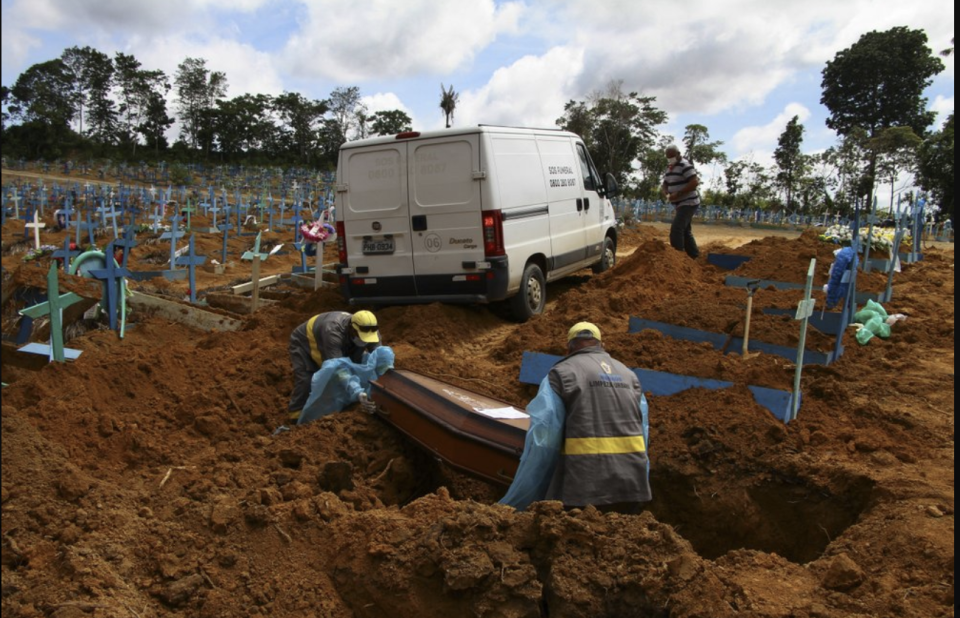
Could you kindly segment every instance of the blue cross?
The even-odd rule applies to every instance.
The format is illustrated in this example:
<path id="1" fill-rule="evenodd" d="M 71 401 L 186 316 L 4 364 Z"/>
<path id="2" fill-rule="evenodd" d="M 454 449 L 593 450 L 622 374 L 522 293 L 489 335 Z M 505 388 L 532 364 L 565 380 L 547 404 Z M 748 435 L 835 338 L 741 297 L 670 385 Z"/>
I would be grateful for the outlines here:
<path id="1" fill-rule="evenodd" d="M 107 247 L 104 258 L 105 269 L 95 269 L 88 271 L 91 276 L 104 282 L 105 288 L 104 292 L 110 323 L 111 330 L 117 329 L 118 292 L 124 284 L 123 278 L 132 276 L 126 268 L 119 267 L 113 257 L 114 251 L 114 245 L 112 241 Z"/>
<path id="2" fill-rule="evenodd" d="M 109 218 L 111 220 L 114 234 L 114 238 L 117 238 L 119 236 L 119 232 L 117 222 L 117 217 L 121 214 L 117 212 L 114 205 L 111 200 L 109 211 L 104 208 L 102 214 L 104 221 Z M 103 227 L 106 227 L 105 222 Z"/>
<path id="3" fill-rule="evenodd" d="M 233 226 L 229 222 L 228 218 L 224 223 L 219 226 L 219 228 L 222 232 L 223 236 L 222 253 L 221 263 L 226 265 L 227 259 L 227 246 L 228 232 Z"/>
<path id="4" fill-rule="evenodd" d="M 89 246 L 94 246 L 95 244 L 94 232 L 97 228 L 96 224 L 92 223 L 90 213 L 88 210 L 86 213 L 86 223 L 77 222 L 76 243 L 78 247 L 81 245 L 80 240 L 80 236 L 81 230 L 86 230 L 89 235 Z"/>
<path id="5" fill-rule="evenodd" d="M 206 256 L 199 256 L 195 254 L 194 234 L 191 234 L 188 252 L 185 256 L 181 256 L 176 259 L 176 264 L 182 266 L 187 266 L 189 273 L 190 303 L 196 303 L 196 279 L 195 274 L 196 266 L 202 265 L 207 260 Z"/>
<path id="6" fill-rule="evenodd" d="M 113 242 L 113 246 L 123 249 L 121 268 L 127 268 L 129 258 L 130 250 L 138 244 L 135 238 L 135 227 L 133 224 L 126 226 L 123 238 L 116 238 Z"/>
<path id="7" fill-rule="evenodd" d="M 178 229 L 179 217 L 179 213 L 174 213 L 171 231 L 162 233 L 159 240 L 170 239 L 171 243 L 171 253 L 170 262 L 171 270 L 175 270 L 176 252 L 176 241 L 186 233 Z"/>
<path id="8" fill-rule="evenodd" d="M 53 252 L 52 257 L 55 258 L 63 258 L 63 264 L 64 272 L 69 272 L 71 260 L 82 252 L 78 249 L 70 249 L 70 239 L 68 237 L 64 239 L 63 249 L 59 249 Z"/>

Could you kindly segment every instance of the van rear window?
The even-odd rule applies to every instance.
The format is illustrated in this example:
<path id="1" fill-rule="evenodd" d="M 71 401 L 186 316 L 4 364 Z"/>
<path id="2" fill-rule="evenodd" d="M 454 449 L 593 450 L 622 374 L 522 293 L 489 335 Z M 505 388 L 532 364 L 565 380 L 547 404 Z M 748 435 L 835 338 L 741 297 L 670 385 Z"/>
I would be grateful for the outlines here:
<path id="1" fill-rule="evenodd" d="M 352 212 L 359 212 L 393 210 L 400 208 L 404 197 L 401 193 L 403 173 L 401 167 L 403 159 L 399 150 L 394 147 L 380 150 L 356 152 L 351 154 L 348 161 L 348 176 L 346 180 L 350 188 L 348 193 L 349 207 Z"/>
<path id="2" fill-rule="evenodd" d="M 471 144 L 465 140 L 432 144 L 417 145 L 412 156 L 411 182 L 417 204 L 423 207 L 462 204 L 470 202 L 473 196 L 475 182 L 472 177 L 472 171 L 479 166 L 473 161 Z"/>

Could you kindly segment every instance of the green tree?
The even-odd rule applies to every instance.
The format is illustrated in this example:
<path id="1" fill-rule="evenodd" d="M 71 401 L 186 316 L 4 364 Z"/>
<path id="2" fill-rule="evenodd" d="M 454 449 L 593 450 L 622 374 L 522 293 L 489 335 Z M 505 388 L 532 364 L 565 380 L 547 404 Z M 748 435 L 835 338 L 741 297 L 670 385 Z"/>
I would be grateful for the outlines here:
<path id="1" fill-rule="evenodd" d="M 369 125 L 372 121 L 373 117 L 367 113 L 367 108 L 362 107 L 355 112 L 355 120 L 356 134 L 358 139 L 366 139 L 369 135 L 370 130 Z"/>
<path id="2" fill-rule="evenodd" d="M 658 136 L 657 127 L 667 121 L 667 113 L 654 106 L 655 97 L 641 97 L 635 91 L 625 95 L 622 91 L 622 81 L 613 81 L 604 93 L 594 93 L 588 103 L 571 101 L 565 104 L 565 115 L 556 121 L 559 127 L 582 136 L 592 158 L 603 171 L 614 175 L 620 185 L 625 185 L 634 172 L 633 165 L 648 148 L 653 146 Z M 656 166 L 657 173 L 662 172 L 663 164 Z"/>
<path id="3" fill-rule="evenodd" d="M 241 155 L 253 153 L 261 149 L 270 139 L 270 135 L 274 128 L 270 115 L 272 107 L 272 99 L 269 95 L 257 94 L 258 95 L 246 94 L 227 100 L 219 100 L 216 104 L 215 120 L 216 138 L 222 156 L 235 160 Z"/>
<path id="4" fill-rule="evenodd" d="M 575 101 L 571 100 L 566 103 L 564 107 L 564 115 L 555 121 L 555 124 L 565 130 L 576 134 L 583 139 L 588 151 L 593 152 L 594 148 L 593 142 L 594 114 L 591 107 L 584 101 Z"/>
<path id="5" fill-rule="evenodd" d="M 636 197 L 652 201 L 662 199 L 660 188 L 662 184 L 663 176 L 666 166 L 664 151 L 671 141 L 667 136 L 660 136 L 656 142 L 646 143 L 642 145 L 636 160 L 636 174 L 638 178 L 636 190 Z"/>
<path id="6" fill-rule="evenodd" d="M 823 154 L 825 164 L 832 166 L 836 179 L 836 191 L 834 195 L 834 203 L 840 213 L 847 214 L 852 213 L 854 205 L 859 198 L 865 198 L 869 191 L 868 184 L 869 175 L 867 170 L 868 158 L 868 137 L 866 131 L 858 127 L 845 136 L 841 136 L 840 143 L 837 147 L 828 148 Z"/>
<path id="7" fill-rule="evenodd" d="M 2 116 L 0 116 L 0 133 L 5 132 L 10 116 L 7 110 L 7 106 L 11 96 L 11 90 L 6 86 L 0 86 L 0 96 L 2 96 Z"/>
<path id="8" fill-rule="evenodd" d="M 805 194 L 805 199 L 809 199 L 815 202 L 815 211 L 823 213 L 834 208 L 834 201 L 830 194 L 836 189 L 837 179 L 834 166 L 831 161 L 829 150 L 807 156 L 807 166 L 809 174 L 806 179 Z"/>
<path id="9" fill-rule="evenodd" d="M 102 143 L 110 142 L 115 132 L 116 113 L 114 104 L 109 95 L 113 83 L 114 66 L 109 56 L 88 46 L 82 48 L 76 46 L 65 49 L 60 58 L 73 74 L 73 95 L 77 113 L 79 133 L 84 136 L 84 111 L 89 106 L 90 131 L 93 138 Z"/>
<path id="10" fill-rule="evenodd" d="M 273 98 L 273 108 L 279 119 L 278 135 L 279 149 L 296 161 L 303 164 L 309 164 L 317 144 L 317 130 L 321 120 L 329 108 L 325 101 L 309 100 L 299 93 L 286 92 Z"/>
<path id="11" fill-rule="evenodd" d="M 379 111 L 374 113 L 371 128 L 371 133 L 375 135 L 393 135 L 412 130 L 412 120 L 408 114 L 401 110 L 388 110 L 386 111 Z"/>
<path id="12" fill-rule="evenodd" d="M 226 75 L 221 72 L 207 70 L 205 59 L 195 58 L 186 58 L 178 67 L 174 80 L 178 97 L 178 110 L 183 129 L 192 147 L 196 149 L 203 145 L 208 149 L 213 137 L 212 122 L 215 103 L 225 95 L 227 86 Z"/>
<path id="13" fill-rule="evenodd" d="M 147 146 L 154 149 L 155 154 L 159 155 L 160 151 L 167 148 L 166 130 L 176 121 L 167 114 L 167 106 L 165 98 L 159 92 L 151 91 L 143 117 L 137 128 L 137 132 L 142 135 Z"/>
<path id="14" fill-rule="evenodd" d="M 800 149 L 803 139 L 804 126 L 799 122 L 799 116 L 794 116 L 787 124 L 784 132 L 780 135 L 774 156 L 779 172 L 776 177 L 777 181 L 786 191 L 786 206 L 788 210 L 793 211 L 793 191 L 803 173 L 804 157 Z"/>
<path id="15" fill-rule="evenodd" d="M 452 85 L 447 90 L 442 83 L 441 86 L 441 94 L 440 109 L 444 112 L 445 118 L 446 128 L 451 128 L 456 107 L 459 101 L 459 93 L 455 92 Z"/>
<path id="16" fill-rule="evenodd" d="M 918 166 L 919 185 L 924 190 L 930 192 L 933 202 L 939 206 L 941 218 L 953 219 L 954 207 L 954 115 L 950 114 L 942 129 L 928 137 L 920 147 Z"/>
<path id="17" fill-rule="evenodd" d="M 749 162 L 744 175 L 747 190 L 741 207 L 753 209 L 768 209 L 773 205 L 775 194 L 773 178 L 763 166 L 755 162 Z"/>
<path id="18" fill-rule="evenodd" d="M 129 146 L 134 156 L 139 142 L 138 135 L 144 134 L 141 128 L 148 114 L 152 111 L 153 116 L 146 131 L 154 137 L 147 139 L 159 147 L 159 141 L 152 132 L 167 119 L 165 104 L 162 114 L 158 108 L 159 100 L 164 100 L 171 87 L 168 78 L 162 70 L 143 70 L 141 64 L 134 56 L 117 52 L 114 61 L 118 89 L 120 120 L 120 143 Z"/>
<path id="19" fill-rule="evenodd" d="M 706 126 L 698 124 L 686 125 L 683 140 L 686 158 L 692 163 L 707 165 L 715 161 L 726 163 L 726 155 L 718 148 L 724 143 L 721 141 L 709 142 L 709 131 Z"/>
<path id="20" fill-rule="evenodd" d="M 738 207 L 741 201 L 740 193 L 745 183 L 745 176 L 748 167 L 748 163 L 742 160 L 738 160 L 729 163 L 724 169 L 724 175 L 727 198 L 726 203 L 727 206 Z"/>
<path id="21" fill-rule="evenodd" d="M 366 110 L 360 101 L 361 97 L 359 87 L 338 87 L 330 95 L 328 112 L 330 116 L 326 118 L 320 132 L 320 150 L 328 165 L 335 166 L 340 146 L 348 140 L 352 134 L 357 133 L 357 113 Z"/>
<path id="22" fill-rule="evenodd" d="M 942 57 L 948 57 L 954 55 L 954 38 L 951 38 L 951 44 L 949 48 L 944 49 L 939 52 Z"/>
<path id="23" fill-rule="evenodd" d="M 884 179 L 890 183 L 890 209 L 894 209 L 895 185 L 901 173 L 916 170 L 917 153 L 922 140 L 910 127 L 890 127 L 882 131 L 868 142 L 868 147 L 875 152 L 878 158 L 877 169 L 878 177 Z"/>
<path id="24" fill-rule="evenodd" d="M 922 30 L 911 30 L 905 27 L 896 27 L 884 32 L 871 31 L 865 34 L 852 46 L 837 53 L 832 61 L 828 61 L 823 71 L 821 103 L 829 109 L 830 115 L 826 121 L 827 126 L 842 136 L 846 136 L 859 127 L 866 131 L 868 138 L 877 137 L 882 130 L 896 126 L 911 127 L 916 134 L 922 136 L 935 119 L 935 113 L 927 110 L 927 99 L 921 95 L 932 82 L 932 77 L 944 70 L 944 65 L 927 46 L 927 36 Z M 868 149 L 867 175 L 868 203 L 872 202 L 874 180 L 876 176 L 877 155 L 875 151 Z"/>
<path id="25" fill-rule="evenodd" d="M 31 66 L 19 76 L 11 90 L 11 101 L 8 108 L 12 116 L 20 120 L 22 125 L 17 132 L 20 143 L 31 148 L 33 156 L 59 156 L 60 150 L 71 133 L 69 123 L 75 115 L 77 107 L 72 95 L 75 91 L 74 74 L 61 59 L 55 59 Z"/>

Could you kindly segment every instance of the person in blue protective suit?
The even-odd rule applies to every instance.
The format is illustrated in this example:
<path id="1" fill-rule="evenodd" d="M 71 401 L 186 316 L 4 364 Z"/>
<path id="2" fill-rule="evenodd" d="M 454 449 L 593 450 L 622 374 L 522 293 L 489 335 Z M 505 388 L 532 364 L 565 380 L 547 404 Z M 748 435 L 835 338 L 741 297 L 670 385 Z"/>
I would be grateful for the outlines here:
<path id="1" fill-rule="evenodd" d="M 365 355 L 364 361 L 357 363 L 346 357 L 325 360 L 320 369 L 312 377 L 310 394 L 297 420 L 297 424 L 305 424 L 341 410 L 354 402 L 361 402 L 361 410 L 373 415 L 377 410 L 376 404 L 369 398 L 371 382 L 393 368 L 395 357 L 393 350 L 387 346 L 380 346 Z"/>
<path id="2" fill-rule="evenodd" d="M 826 308 L 830 310 L 846 297 L 849 286 L 848 272 L 851 268 L 852 263 L 856 269 L 855 261 L 858 256 L 852 247 L 844 247 L 834 251 L 835 259 L 831 266 L 829 279 L 828 283 L 824 285 L 824 291 L 826 295 Z"/>
<path id="3" fill-rule="evenodd" d="M 337 358 L 348 358 L 355 363 L 362 363 L 365 352 L 370 352 L 380 346 L 381 341 L 377 319 L 372 312 L 364 310 L 354 313 L 337 311 L 324 313 L 314 316 L 294 329 L 290 337 L 288 348 L 294 375 L 294 385 L 288 405 L 289 420 L 297 420 L 311 393 L 311 381 L 314 374 L 326 360 Z M 366 408 L 375 406 L 365 398 L 362 402 Z"/>
<path id="4" fill-rule="evenodd" d="M 593 324 L 581 321 L 568 331 L 568 355 L 555 364 L 541 384 L 538 394 L 527 408 L 531 421 L 519 467 L 509 490 L 500 502 L 522 510 L 536 500 L 559 500 L 568 508 L 592 505 L 604 512 L 638 513 L 642 503 L 652 500 L 649 476 L 647 407 L 637 375 L 623 364 L 613 359 L 602 347 L 600 329 Z"/>

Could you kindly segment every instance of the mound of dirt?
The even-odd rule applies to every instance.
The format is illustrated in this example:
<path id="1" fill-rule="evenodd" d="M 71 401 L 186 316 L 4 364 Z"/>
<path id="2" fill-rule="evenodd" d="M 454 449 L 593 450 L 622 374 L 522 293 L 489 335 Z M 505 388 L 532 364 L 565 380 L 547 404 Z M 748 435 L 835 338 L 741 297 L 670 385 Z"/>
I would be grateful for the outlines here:
<path id="1" fill-rule="evenodd" d="M 896 275 L 890 313 L 906 313 L 890 338 L 859 346 L 848 333 L 845 353 L 833 365 L 804 367 L 800 416 L 786 426 L 755 400 L 750 385 L 792 390 L 795 371 L 790 360 L 766 353 L 746 360 L 651 330 L 628 333 L 631 317 L 740 336 L 747 293 L 723 284 L 728 272 L 670 249 L 662 226 L 640 226 L 621 237 L 618 266 L 600 276 L 584 272 L 550 286 L 547 312 L 523 324 L 514 324 L 500 307 L 421 305 L 376 308 L 385 342 L 397 353 L 397 365 L 523 407 L 536 392 L 517 380 L 524 350 L 563 355 L 566 329 L 581 319 L 599 324 L 607 350 L 630 366 L 732 382 L 733 387 L 650 397 L 653 500 L 642 515 L 624 516 L 542 502 L 521 513 L 497 504 L 505 489 L 458 474 L 419 449 L 382 420 L 351 409 L 278 434 L 293 379 L 286 350 L 290 330 L 317 312 L 348 308 L 335 287 L 312 291 L 284 283 L 272 286 L 256 313 L 235 316 L 240 330 L 204 332 L 147 312 L 131 313 L 124 338 L 92 319 L 66 343 L 83 352 L 77 361 L 32 370 L 19 366 L 5 343 L 2 421 L 2 607 L 4 616 L 255 616 L 714 617 L 953 616 L 954 528 L 953 475 L 954 251 L 934 249 Z M 695 230 L 704 247 L 752 256 L 735 275 L 801 282 L 811 257 L 817 257 L 817 286 L 826 280 L 833 249 L 808 232 L 796 238 L 741 239 L 745 246 L 712 246 L 707 226 Z M 9 289 L 42 285 L 49 262 L 21 263 L 22 221 L 4 227 L 4 336 L 16 337 L 22 300 Z M 798 293 L 764 288 L 755 295 L 750 338 L 795 347 L 799 329 L 792 317 L 764 315 L 763 307 L 797 307 Z M 223 272 L 197 272 L 199 295 L 249 281 L 250 265 L 238 259 L 253 238 L 231 237 L 231 265 Z M 178 301 L 187 294 L 187 281 L 131 281 L 131 288 Z M 263 262 L 261 276 L 290 272 L 301 256 L 282 251 Z M 198 253 L 219 254 L 221 237 L 197 234 Z M 132 270 L 161 269 L 141 260 L 151 252 L 140 246 L 130 256 Z M 808 348 L 830 351 L 833 339 L 811 331 Z"/>

